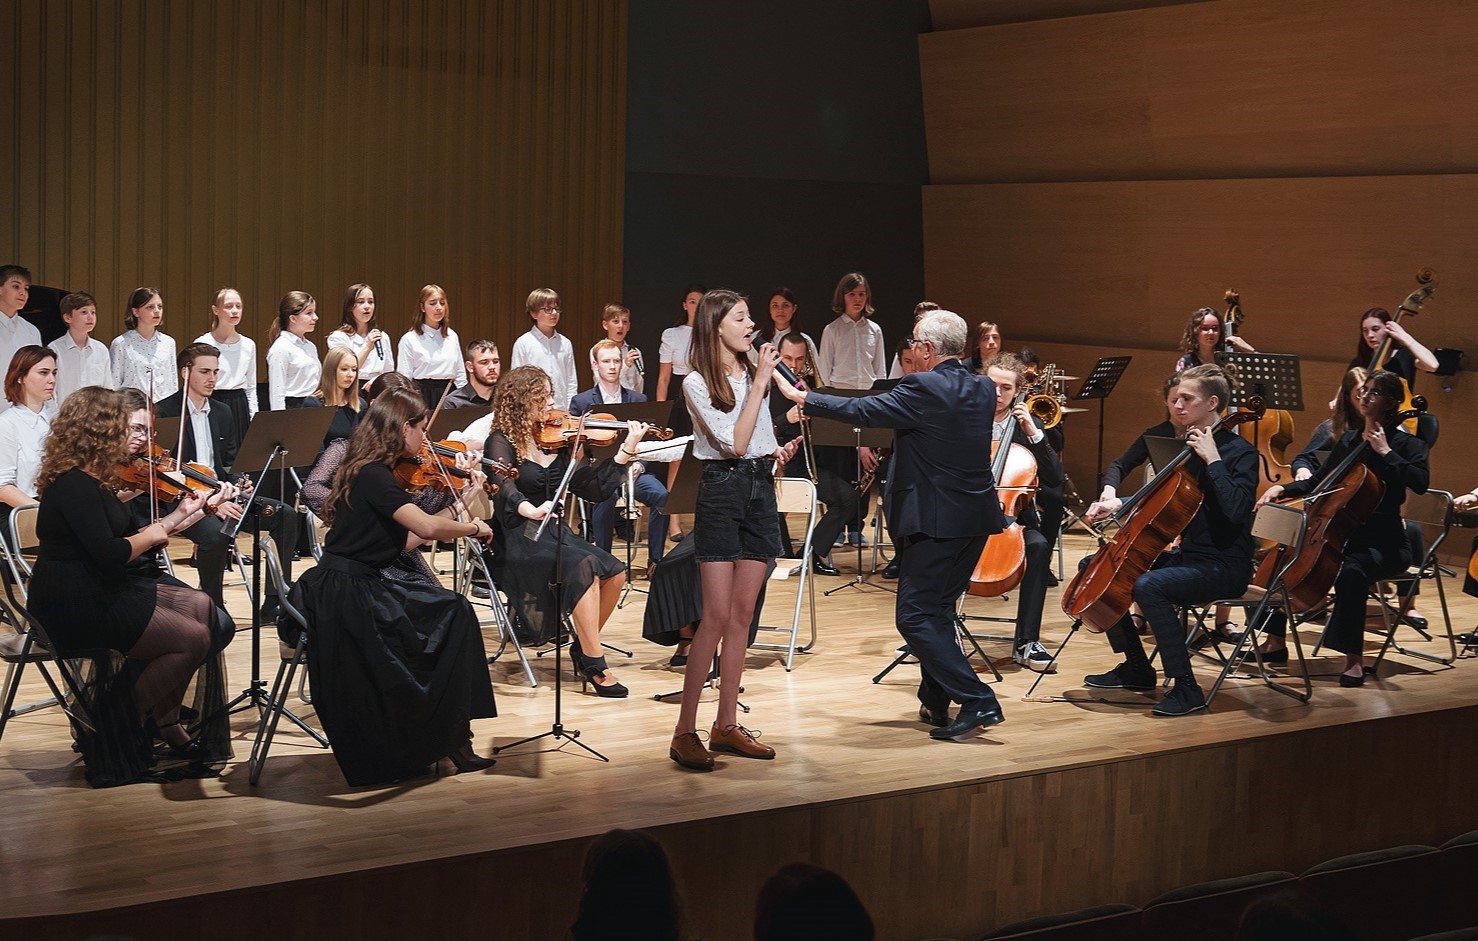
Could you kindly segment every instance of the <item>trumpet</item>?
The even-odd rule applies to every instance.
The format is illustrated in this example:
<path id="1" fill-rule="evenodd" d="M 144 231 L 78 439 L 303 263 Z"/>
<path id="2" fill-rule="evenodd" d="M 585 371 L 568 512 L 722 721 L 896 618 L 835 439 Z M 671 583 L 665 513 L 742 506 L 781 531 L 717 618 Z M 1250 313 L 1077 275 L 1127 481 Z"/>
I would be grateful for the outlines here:
<path id="1" fill-rule="evenodd" d="M 1055 395 L 1044 393 L 1036 393 L 1027 397 L 1025 403 L 1031 415 L 1041 423 L 1044 429 L 1050 429 L 1060 423 L 1063 415 L 1061 403 Z"/>

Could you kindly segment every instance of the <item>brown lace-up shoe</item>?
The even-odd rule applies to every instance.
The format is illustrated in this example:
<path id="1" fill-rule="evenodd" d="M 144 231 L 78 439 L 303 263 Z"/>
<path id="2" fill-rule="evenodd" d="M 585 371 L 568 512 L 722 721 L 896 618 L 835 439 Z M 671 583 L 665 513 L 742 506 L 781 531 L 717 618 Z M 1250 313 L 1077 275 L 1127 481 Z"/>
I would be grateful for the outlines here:
<path id="1" fill-rule="evenodd" d="M 722 729 L 715 725 L 710 732 L 710 747 L 712 751 L 731 753 L 745 757 L 761 759 L 773 759 L 777 753 L 771 746 L 760 743 L 757 739 L 760 733 L 751 731 L 741 725 L 734 724 Z"/>
<path id="2" fill-rule="evenodd" d="M 699 771 L 711 771 L 714 767 L 714 760 L 710 751 L 706 748 L 696 732 L 677 734 L 673 737 L 669 752 L 670 758 L 683 767 Z"/>

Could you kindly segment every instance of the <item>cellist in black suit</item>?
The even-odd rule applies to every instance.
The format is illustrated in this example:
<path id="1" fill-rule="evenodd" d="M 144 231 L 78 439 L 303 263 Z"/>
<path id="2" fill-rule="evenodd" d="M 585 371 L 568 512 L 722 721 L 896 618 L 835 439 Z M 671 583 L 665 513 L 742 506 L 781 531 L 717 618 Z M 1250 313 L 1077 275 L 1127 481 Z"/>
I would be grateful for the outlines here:
<path id="1" fill-rule="evenodd" d="M 775 383 L 785 397 L 800 404 L 809 416 L 832 418 L 868 427 L 887 427 L 895 430 L 893 461 L 884 498 L 891 529 L 902 550 L 896 617 L 898 628 L 921 665 L 921 719 L 936 727 L 930 733 L 935 739 L 949 739 L 1004 720 L 993 690 L 979 679 L 955 641 L 954 607 L 989 535 L 1003 530 L 1004 520 L 992 478 L 990 444 L 997 389 L 988 378 L 973 373 L 962 361 L 968 330 L 964 320 L 952 311 L 931 311 L 915 324 L 912 347 L 921 367 L 887 392 L 863 398 L 846 398 L 795 389 L 777 375 Z M 950 700 L 962 704 L 958 715 L 951 723 L 947 711 Z"/>
<path id="2" fill-rule="evenodd" d="M 183 431 L 179 456 L 184 463 L 198 463 L 210 467 L 219 481 L 230 482 L 240 439 L 232 410 L 212 403 L 211 398 L 219 371 L 219 349 L 209 344 L 198 343 L 185 347 L 176 359 L 183 378 L 182 389 L 156 403 L 159 417 L 182 417 Z M 215 515 L 207 516 L 181 534 L 196 544 L 196 561 L 201 588 L 222 606 L 223 575 L 231 546 L 230 533 L 245 510 L 228 498 L 220 505 Z M 278 501 L 257 496 L 254 506 L 271 508 L 262 518 L 264 527 L 273 535 L 282 553 L 285 579 L 291 582 L 293 550 L 297 539 L 297 514 Z M 263 620 L 275 619 L 278 608 L 275 589 L 269 582 L 264 592 Z M 250 480 L 243 480 L 242 488 L 249 493 Z M 175 443 L 161 440 L 160 445 L 169 448 Z"/>

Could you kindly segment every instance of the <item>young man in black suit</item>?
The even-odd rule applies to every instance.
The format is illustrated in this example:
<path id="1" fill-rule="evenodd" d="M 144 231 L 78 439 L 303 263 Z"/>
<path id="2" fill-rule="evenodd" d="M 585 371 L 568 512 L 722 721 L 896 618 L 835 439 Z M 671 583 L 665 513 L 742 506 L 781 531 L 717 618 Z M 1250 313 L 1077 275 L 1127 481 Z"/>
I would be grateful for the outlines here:
<path id="1" fill-rule="evenodd" d="M 591 349 L 590 358 L 596 381 L 592 388 L 579 393 L 571 399 L 570 412 L 576 416 L 599 410 L 602 405 L 640 403 L 648 401 L 645 396 L 621 385 L 619 379 L 624 363 L 621 345 L 609 339 L 602 339 Z M 635 499 L 650 509 L 648 549 L 648 564 L 655 564 L 663 558 L 668 518 L 664 510 L 669 492 L 657 474 L 649 473 L 645 462 L 635 461 L 629 465 L 634 476 L 633 488 Z M 591 523 L 595 544 L 609 552 L 614 539 L 616 494 L 592 509 Z"/>
<path id="2" fill-rule="evenodd" d="M 182 417 L 183 431 L 179 455 L 184 463 L 199 463 L 211 468 L 219 481 L 229 487 L 237 449 L 237 430 L 231 409 L 212 405 L 211 398 L 219 372 L 219 349 L 209 344 L 195 343 L 179 352 L 177 362 L 183 377 L 182 388 L 155 405 L 160 418 Z M 222 585 L 232 542 L 228 535 L 246 510 L 228 498 L 219 505 L 216 515 L 207 516 L 181 534 L 196 544 L 196 562 L 201 589 L 223 608 Z M 282 551 L 285 578 L 291 582 L 293 549 L 297 539 L 297 514 L 278 501 L 257 497 L 254 506 L 271 508 L 262 518 L 263 526 L 273 535 Z M 278 609 L 275 588 L 269 583 L 264 591 L 263 620 L 275 619 Z M 159 441 L 159 445 L 173 450 L 175 441 Z M 250 493 L 250 480 L 242 480 L 242 490 Z"/>
<path id="3" fill-rule="evenodd" d="M 968 331 L 964 320 L 952 311 L 931 311 L 915 324 L 913 347 L 921 370 L 902 379 L 893 389 L 875 396 L 853 399 L 796 390 L 776 375 L 777 388 L 812 416 L 832 418 L 865 426 L 895 428 L 892 466 L 885 495 L 889 525 L 902 550 L 896 611 L 897 627 L 921 665 L 920 719 L 935 727 L 930 733 L 935 739 L 952 739 L 976 728 L 1004 721 L 1000 706 L 991 688 L 981 681 L 956 643 L 954 610 L 989 535 L 1002 531 L 1005 522 L 991 475 L 990 445 L 997 390 L 988 378 L 974 374 L 962 361 Z M 950 700 L 962 704 L 958 716 L 951 722 L 947 713 Z"/>
<path id="4" fill-rule="evenodd" d="M 1016 591 L 1018 602 L 1013 661 L 1032 670 L 1045 671 L 1051 670 L 1052 656 L 1040 642 L 1040 629 L 1051 564 L 1053 534 L 1043 526 L 1045 514 L 1037 508 L 1035 498 L 1027 498 L 1016 521 L 1022 524 L 1025 547 L 1025 573 Z M 1062 464 L 1045 431 L 1029 412 L 1025 402 L 1013 402 L 1021 388 L 1024 363 L 1014 354 L 1001 354 L 988 365 L 986 373 L 996 387 L 997 399 L 993 422 L 993 440 L 1026 447 L 1036 463 L 1039 490 L 1061 489 L 1064 477 Z"/>

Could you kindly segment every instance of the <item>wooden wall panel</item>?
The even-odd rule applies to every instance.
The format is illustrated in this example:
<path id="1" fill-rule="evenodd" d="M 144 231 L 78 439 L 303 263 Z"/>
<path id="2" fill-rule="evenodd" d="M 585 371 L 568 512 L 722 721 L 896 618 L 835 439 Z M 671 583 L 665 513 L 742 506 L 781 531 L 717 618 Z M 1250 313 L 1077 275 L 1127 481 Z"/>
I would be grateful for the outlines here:
<path id="1" fill-rule="evenodd" d="M 40 284 L 92 291 L 100 302 L 99 338 L 121 332 L 125 296 L 138 285 L 158 286 L 166 299 L 165 331 L 185 340 L 203 331 L 215 289 L 227 283 L 241 288 L 248 307 L 246 329 L 261 338 L 283 292 L 304 288 L 320 299 L 319 341 L 337 323 L 346 285 L 365 280 L 376 288 L 381 324 L 397 336 L 408 327 L 421 284 L 437 281 L 450 293 L 453 324 L 463 336 L 488 335 L 506 345 L 528 326 L 522 300 L 534 286 L 561 290 L 567 315 L 562 328 L 580 346 L 598 333 L 600 306 L 621 294 L 626 0 L 590 4 L 573 0 L 431 0 L 313 0 L 303 3 L 19 0 L 0 9 L 0 96 L 14 116 L 14 132 L 0 150 L 0 261 L 26 264 Z"/>
<path id="2" fill-rule="evenodd" d="M 1157 7 L 1183 3 L 1204 2 L 1209 0 L 930 0 L 931 23 L 935 30 L 957 29 L 1008 23 Z"/>
<path id="3" fill-rule="evenodd" d="M 931 180 L 935 183 L 1335 175 L 1404 172 L 1465 172 L 1478 168 L 1478 118 L 1471 106 L 1478 87 L 1478 6 L 1458 0 L 1314 0 L 1294 5 L 1281 0 L 1222 0 L 926 34 L 920 40 Z"/>
<path id="4" fill-rule="evenodd" d="M 1078 376 L 1099 356 L 1128 352 L 1137 357 L 1107 416 L 1107 454 L 1112 458 L 1140 430 L 1160 419 L 1153 393 L 1179 356 L 1176 348 L 1190 312 L 1203 305 L 1220 306 L 1225 289 L 1240 290 L 1246 315 L 1245 334 L 1259 349 L 1303 356 L 1307 411 L 1295 417 L 1300 441 L 1326 413 L 1325 406 L 1353 349 L 1358 315 L 1369 306 L 1393 307 L 1415 286 L 1414 273 L 1421 264 L 1437 268 L 1439 289 L 1410 327 L 1427 345 L 1478 351 L 1478 276 L 1470 261 L 1478 255 L 1478 175 L 933 186 L 925 189 L 926 286 L 929 298 L 973 320 L 998 320 L 1010 349 L 1024 343 L 1044 350 Z M 1417 384 L 1444 423 L 1443 440 L 1433 459 L 1437 485 L 1464 491 L 1473 487 L 1471 442 L 1478 431 L 1478 385 L 1467 372 L 1446 381 L 1424 375 Z M 1068 469 L 1085 496 L 1093 485 L 1096 412 L 1074 418 Z"/>

